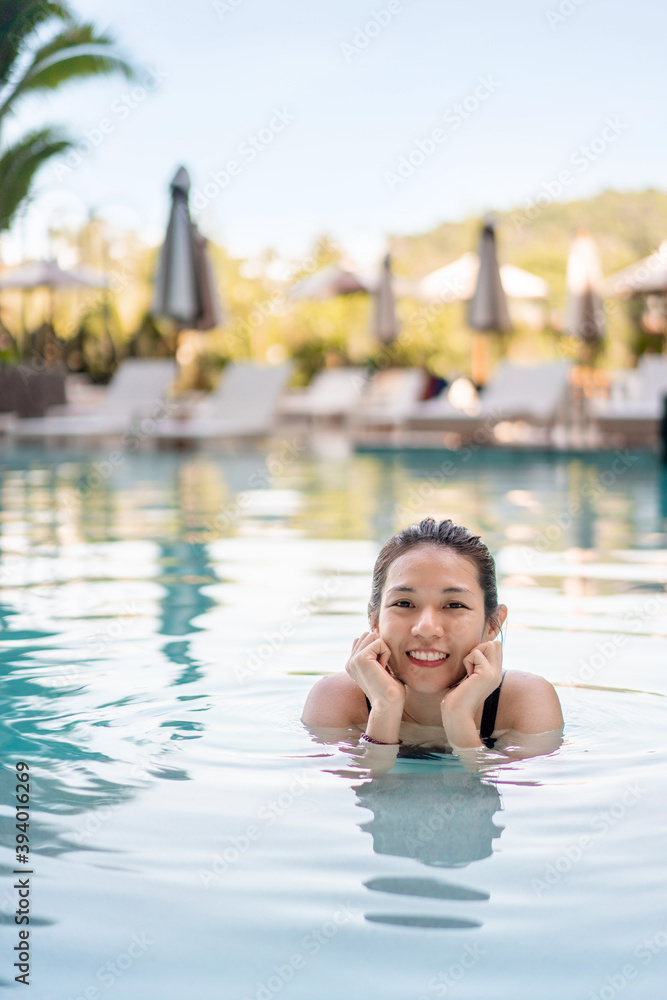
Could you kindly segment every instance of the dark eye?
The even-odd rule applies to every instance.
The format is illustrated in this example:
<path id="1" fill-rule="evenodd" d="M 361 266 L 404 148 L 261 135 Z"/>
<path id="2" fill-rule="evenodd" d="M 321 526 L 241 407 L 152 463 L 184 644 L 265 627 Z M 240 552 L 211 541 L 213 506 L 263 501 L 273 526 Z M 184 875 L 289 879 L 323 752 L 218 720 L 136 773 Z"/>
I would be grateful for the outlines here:
<path id="1" fill-rule="evenodd" d="M 460 602 L 449 602 L 448 607 L 457 608 L 455 609 L 467 607 Z"/>
<path id="2" fill-rule="evenodd" d="M 394 606 L 409 606 L 410 602 L 405 599 L 401 599 L 401 600 L 395 602 Z"/>

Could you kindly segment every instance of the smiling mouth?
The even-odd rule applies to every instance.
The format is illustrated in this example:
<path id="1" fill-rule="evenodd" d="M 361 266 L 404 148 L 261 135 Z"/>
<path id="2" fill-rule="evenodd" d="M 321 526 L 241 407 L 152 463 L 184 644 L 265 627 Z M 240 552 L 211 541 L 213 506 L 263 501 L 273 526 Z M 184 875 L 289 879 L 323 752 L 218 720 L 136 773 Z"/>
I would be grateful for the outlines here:
<path id="1" fill-rule="evenodd" d="M 408 651 L 406 654 L 412 663 L 422 667 L 432 667 L 439 666 L 449 658 L 449 654 L 438 651 L 426 652 L 422 652 Z"/>

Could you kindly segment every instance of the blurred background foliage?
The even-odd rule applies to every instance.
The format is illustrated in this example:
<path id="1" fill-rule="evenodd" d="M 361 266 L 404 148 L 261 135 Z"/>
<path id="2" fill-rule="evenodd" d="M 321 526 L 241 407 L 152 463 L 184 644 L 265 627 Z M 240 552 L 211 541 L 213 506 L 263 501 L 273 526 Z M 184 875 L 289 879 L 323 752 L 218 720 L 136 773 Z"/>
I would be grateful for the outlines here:
<path id="1" fill-rule="evenodd" d="M 341 258 L 333 239 L 324 234 L 304 261 L 281 262 L 271 249 L 258 261 L 231 259 L 222 246 L 208 244 L 214 271 L 227 316 L 224 326 L 199 336 L 205 385 L 212 386 L 229 359 L 295 360 L 294 385 L 305 384 L 322 366 L 343 363 L 377 366 L 424 366 L 439 377 L 470 373 L 471 333 L 466 323 L 466 303 L 430 304 L 403 297 L 398 304 L 402 331 L 397 343 L 386 349 L 370 336 L 370 298 L 362 292 L 323 301 L 293 300 L 288 292 L 295 281 Z M 551 287 L 551 300 L 543 306 L 513 307 L 514 331 L 502 338 L 491 336 L 492 362 L 503 356 L 529 361 L 577 357 L 578 343 L 558 332 L 565 304 L 565 280 L 568 252 L 577 229 L 588 228 L 598 243 L 604 274 L 610 274 L 653 252 L 667 236 L 667 193 L 651 189 L 638 192 L 606 191 L 591 199 L 521 208 L 496 215 L 500 264 L 511 263 L 543 277 Z M 52 247 L 62 266 L 87 265 L 108 273 L 112 284 L 110 291 L 56 291 L 53 302 L 54 330 L 70 370 L 88 372 L 94 380 L 106 381 L 123 355 L 150 356 L 173 353 L 177 346 L 173 329 L 149 316 L 157 249 L 143 244 L 134 233 L 113 230 L 106 222 L 93 216 L 78 232 L 56 227 L 51 232 Z M 457 223 L 444 223 L 422 234 L 389 237 L 394 273 L 415 281 L 476 247 L 482 218 L 473 217 Z M 640 322 L 645 306 L 642 299 L 624 303 L 607 301 L 607 334 L 597 360 L 600 367 L 612 369 L 633 365 L 640 353 L 662 350 L 664 337 L 643 332 Z M 0 350 L 5 361 L 25 353 L 31 334 L 49 315 L 50 296 L 44 289 L 26 293 L 7 290 L 0 293 Z"/>

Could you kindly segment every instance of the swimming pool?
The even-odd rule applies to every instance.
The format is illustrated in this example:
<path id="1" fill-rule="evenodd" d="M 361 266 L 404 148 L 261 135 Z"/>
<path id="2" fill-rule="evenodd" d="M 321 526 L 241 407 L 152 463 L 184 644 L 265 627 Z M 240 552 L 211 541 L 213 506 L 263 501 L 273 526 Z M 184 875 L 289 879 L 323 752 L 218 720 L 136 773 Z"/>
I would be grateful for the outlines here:
<path id="1" fill-rule="evenodd" d="M 31 1000 L 269 1000 L 496 998 L 512 1000 L 662 998 L 667 964 L 667 907 L 665 903 L 665 637 L 667 633 L 667 474 L 651 454 L 541 455 L 536 453 L 372 454 L 319 459 L 289 446 L 268 454 L 145 454 L 106 467 L 103 459 L 29 452 L 0 454 L 2 712 L 2 985 L 14 988 L 19 872 L 29 870 Z M 562 745 L 548 755 L 499 763 L 476 775 L 451 756 L 399 760 L 388 774 L 371 778 L 350 749 L 316 741 L 299 722 L 303 700 L 319 674 L 342 669 L 354 637 L 365 630 L 370 574 L 379 545 L 396 527 L 425 515 L 449 516 L 482 533 L 498 560 L 501 599 L 510 607 L 505 665 L 542 673 L 557 686 L 566 721 Z M 17 761 L 30 765 L 30 868 L 15 858 L 15 771 Z"/>

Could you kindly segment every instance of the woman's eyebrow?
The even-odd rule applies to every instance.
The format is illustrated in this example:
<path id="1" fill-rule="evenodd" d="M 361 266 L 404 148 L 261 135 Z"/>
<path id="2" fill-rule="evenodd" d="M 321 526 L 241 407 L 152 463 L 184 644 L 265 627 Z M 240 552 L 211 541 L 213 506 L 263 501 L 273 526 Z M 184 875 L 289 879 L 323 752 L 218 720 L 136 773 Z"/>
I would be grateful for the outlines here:
<path id="1" fill-rule="evenodd" d="M 443 588 L 440 592 L 444 594 L 449 593 L 464 593 L 474 596 L 472 591 L 462 586 L 455 586 L 453 587 Z M 396 585 L 388 589 L 387 595 L 397 592 L 412 593 L 416 593 L 416 589 L 412 587 L 400 585 Z"/>

